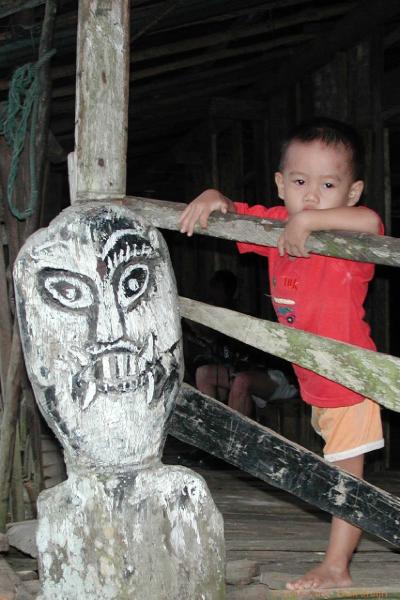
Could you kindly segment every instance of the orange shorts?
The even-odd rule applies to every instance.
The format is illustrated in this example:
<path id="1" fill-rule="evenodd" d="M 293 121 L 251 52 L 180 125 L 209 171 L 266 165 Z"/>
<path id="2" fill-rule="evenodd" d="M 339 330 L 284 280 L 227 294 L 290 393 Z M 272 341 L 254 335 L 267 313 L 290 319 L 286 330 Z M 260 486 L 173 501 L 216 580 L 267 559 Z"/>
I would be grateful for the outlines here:
<path id="1" fill-rule="evenodd" d="M 311 423 L 314 429 L 326 441 L 323 449 L 324 457 L 328 462 L 334 462 L 357 456 L 383 447 L 384 445 L 380 406 L 368 398 L 362 402 L 348 407 L 326 408 L 312 407 L 312 414 Z"/>

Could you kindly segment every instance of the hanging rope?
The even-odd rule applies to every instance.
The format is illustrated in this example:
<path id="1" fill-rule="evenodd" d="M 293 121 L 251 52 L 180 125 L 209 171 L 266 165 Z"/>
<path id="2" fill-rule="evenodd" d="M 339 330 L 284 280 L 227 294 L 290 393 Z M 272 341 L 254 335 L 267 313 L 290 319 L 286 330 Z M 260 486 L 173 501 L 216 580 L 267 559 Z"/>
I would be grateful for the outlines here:
<path id="1" fill-rule="evenodd" d="M 51 50 L 43 55 L 36 63 L 28 63 L 16 69 L 11 80 L 7 105 L 5 115 L 0 113 L 0 135 L 4 135 L 6 142 L 12 149 L 11 162 L 6 194 L 8 205 L 13 216 L 22 221 L 31 216 L 36 209 L 38 197 L 35 144 L 35 138 L 39 100 L 41 91 L 39 76 L 42 65 L 54 55 L 55 50 Z M 13 199 L 16 179 L 18 172 L 21 153 L 24 149 L 28 126 L 30 117 L 29 164 L 31 191 L 30 199 L 27 207 L 21 211 L 15 205 Z"/>

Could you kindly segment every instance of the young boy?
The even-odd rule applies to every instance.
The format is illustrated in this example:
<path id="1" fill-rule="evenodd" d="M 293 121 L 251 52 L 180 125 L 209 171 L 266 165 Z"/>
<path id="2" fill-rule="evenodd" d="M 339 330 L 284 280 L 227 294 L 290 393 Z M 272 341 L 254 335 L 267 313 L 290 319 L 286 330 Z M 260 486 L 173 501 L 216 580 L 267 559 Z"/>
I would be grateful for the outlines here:
<path id="1" fill-rule="evenodd" d="M 370 349 L 375 349 L 368 325 L 364 320 L 363 304 L 369 282 L 373 276 L 374 265 L 311 254 L 305 250 L 305 243 L 310 233 L 317 230 L 347 230 L 374 234 L 383 233 L 383 227 L 377 214 L 366 207 L 356 206 L 364 187 L 362 176 L 363 159 L 362 144 L 353 129 L 344 124 L 326 119 L 320 119 L 296 128 L 283 147 L 279 171 L 274 175 L 279 195 L 284 202 L 284 207 L 249 206 L 243 203 L 234 203 L 215 190 L 207 190 L 190 203 L 181 216 L 181 232 L 190 236 L 197 221 L 206 228 L 209 214 L 216 210 L 283 220 L 286 224 L 276 249 L 238 242 L 239 252 L 254 252 L 268 257 L 271 296 L 279 322 L 300 329 Z M 303 400 L 312 405 L 312 425 L 323 438 L 325 459 L 359 477 L 363 476 L 364 453 L 384 446 L 379 405 L 340 385 L 294 364 Z M 288 589 L 296 590 L 322 588 L 346 587 L 352 584 L 349 568 L 350 561 L 360 539 L 361 530 L 333 516 L 328 546 L 323 562 L 296 580 L 287 584 Z"/>

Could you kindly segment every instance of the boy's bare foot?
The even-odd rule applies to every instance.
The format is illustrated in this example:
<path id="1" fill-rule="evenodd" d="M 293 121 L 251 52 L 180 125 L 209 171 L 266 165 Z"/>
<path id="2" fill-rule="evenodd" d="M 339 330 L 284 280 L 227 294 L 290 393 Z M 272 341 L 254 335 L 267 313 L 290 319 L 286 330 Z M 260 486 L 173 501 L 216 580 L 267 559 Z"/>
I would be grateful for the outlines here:
<path id="1" fill-rule="evenodd" d="M 345 570 L 322 563 L 309 571 L 299 578 L 286 584 L 286 588 L 290 590 L 319 589 L 341 588 L 352 586 L 352 580 L 349 572 L 347 568 Z"/>

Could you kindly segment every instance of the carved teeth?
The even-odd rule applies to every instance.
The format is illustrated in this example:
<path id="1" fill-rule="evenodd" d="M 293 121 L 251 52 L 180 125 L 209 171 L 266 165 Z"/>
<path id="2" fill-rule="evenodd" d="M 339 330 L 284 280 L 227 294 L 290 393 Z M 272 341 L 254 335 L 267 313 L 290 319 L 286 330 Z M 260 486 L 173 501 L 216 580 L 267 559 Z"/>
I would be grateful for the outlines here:
<path id="1" fill-rule="evenodd" d="M 147 404 L 150 405 L 153 399 L 154 393 L 154 379 L 153 375 L 149 370 L 147 380 L 147 390 L 146 394 Z"/>
<path id="2" fill-rule="evenodd" d="M 101 361 L 103 369 L 103 378 L 106 379 L 111 379 L 112 375 L 111 370 L 110 360 L 111 356 L 109 355 L 105 355 L 107 356 L 102 357 Z"/>
<path id="3" fill-rule="evenodd" d="M 154 351 L 153 344 L 153 338 L 149 337 L 144 349 L 141 353 L 139 357 L 138 367 L 140 372 L 143 372 L 147 370 L 147 364 L 153 362 Z"/>
<path id="4" fill-rule="evenodd" d="M 136 375 L 136 371 L 134 362 L 130 362 L 131 358 L 127 353 L 118 352 L 107 354 L 97 360 L 94 366 L 94 374 L 96 379 L 111 382 L 117 382 L 121 379 L 125 379 Z"/>
<path id="5" fill-rule="evenodd" d="M 83 410 L 87 408 L 90 405 L 94 398 L 96 393 L 96 389 L 97 387 L 95 382 L 94 381 L 90 381 L 87 386 L 85 396 L 83 400 L 82 407 Z"/>
<path id="6" fill-rule="evenodd" d="M 126 371 L 127 375 L 130 375 L 135 372 L 134 364 L 133 363 L 134 357 L 130 354 L 129 354 L 125 356 L 126 362 Z"/>
<path id="7" fill-rule="evenodd" d="M 147 362 L 151 363 L 153 360 L 154 353 L 153 342 L 153 338 L 149 337 L 147 344 L 143 353 L 143 356 Z"/>
<path id="8" fill-rule="evenodd" d="M 125 356 L 127 356 L 121 353 L 117 355 L 117 359 L 116 364 L 117 370 L 116 374 L 117 378 L 118 378 L 122 377 L 125 372 Z M 129 358 L 128 356 L 128 360 L 129 362 Z"/>
<path id="9" fill-rule="evenodd" d="M 135 389 L 139 386 L 148 385 L 148 398 L 151 400 L 154 394 L 154 377 L 150 372 L 153 367 L 154 345 L 153 337 L 149 336 L 141 352 L 139 352 L 137 347 L 128 346 L 121 348 L 115 348 L 110 352 L 106 352 L 97 356 L 97 360 L 90 366 L 88 365 L 81 373 L 79 385 L 86 388 L 85 399 L 83 403 L 85 408 L 90 404 L 94 397 L 96 389 L 102 393 L 110 393 L 131 391 Z"/>

